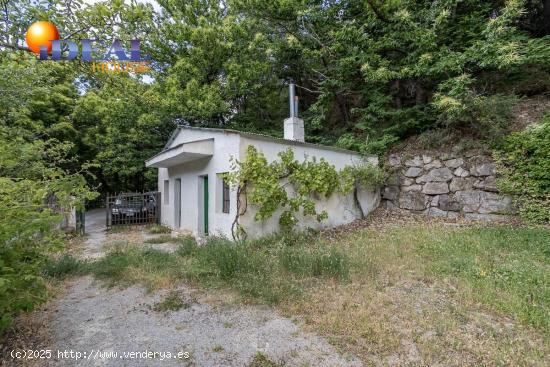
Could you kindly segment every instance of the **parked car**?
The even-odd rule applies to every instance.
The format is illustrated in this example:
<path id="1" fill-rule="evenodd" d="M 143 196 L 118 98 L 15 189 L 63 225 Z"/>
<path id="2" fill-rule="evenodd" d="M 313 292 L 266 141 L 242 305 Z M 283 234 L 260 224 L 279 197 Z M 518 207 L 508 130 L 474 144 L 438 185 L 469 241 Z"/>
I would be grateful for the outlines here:
<path id="1" fill-rule="evenodd" d="M 156 210 L 156 199 L 154 194 L 143 194 L 137 193 L 135 194 L 129 193 L 119 194 L 116 198 L 111 208 L 111 223 L 114 225 L 119 224 L 142 223 L 147 222 L 155 218 Z"/>

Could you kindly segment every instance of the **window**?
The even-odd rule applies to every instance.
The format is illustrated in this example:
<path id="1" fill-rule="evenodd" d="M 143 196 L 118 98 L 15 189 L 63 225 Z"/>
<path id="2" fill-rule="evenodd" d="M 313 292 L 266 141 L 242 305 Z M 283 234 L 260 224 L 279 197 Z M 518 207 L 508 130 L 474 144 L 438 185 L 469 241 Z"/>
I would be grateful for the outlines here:
<path id="1" fill-rule="evenodd" d="M 222 178 L 222 212 L 225 213 L 229 213 L 230 211 L 230 191 L 229 186 L 226 180 Z"/>
<path id="2" fill-rule="evenodd" d="M 164 193 L 163 191 L 164 197 L 164 205 L 168 205 L 169 203 L 169 180 L 164 180 Z"/>

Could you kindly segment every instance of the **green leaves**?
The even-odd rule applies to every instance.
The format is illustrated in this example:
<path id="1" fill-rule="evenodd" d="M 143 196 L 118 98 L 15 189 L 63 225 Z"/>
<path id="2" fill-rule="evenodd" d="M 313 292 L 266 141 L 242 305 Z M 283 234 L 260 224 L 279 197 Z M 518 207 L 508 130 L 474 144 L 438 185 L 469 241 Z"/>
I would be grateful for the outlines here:
<path id="1" fill-rule="evenodd" d="M 546 223 L 550 222 L 550 114 L 525 131 L 514 133 L 507 137 L 504 144 L 495 154 L 502 177 L 498 181 L 499 188 L 504 192 L 515 196 L 519 205 L 520 213 L 525 219 L 535 222 Z"/>
<path id="2" fill-rule="evenodd" d="M 40 267 L 46 255 L 62 246 L 65 236 L 56 229 L 67 209 L 73 206 L 81 210 L 85 199 L 91 199 L 96 195 L 88 187 L 83 176 L 84 171 L 75 155 L 75 136 L 77 132 L 69 116 L 74 106 L 74 98 L 77 94 L 71 79 L 73 70 L 60 65 L 47 65 L 25 60 L 17 62 L 0 56 L 0 89 L 15 88 L 8 93 L 0 93 L 0 173 L 0 316 L 0 333 L 8 326 L 15 314 L 29 310 L 46 298 L 46 291 L 40 271 Z M 17 78 L 13 77 L 15 71 Z"/>
<path id="3" fill-rule="evenodd" d="M 319 222 L 328 218 L 327 211 L 317 212 L 314 199 L 327 198 L 336 192 L 344 194 L 348 194 L 354 189 L 356 184 L 368 187 L 377 187 L 382 184 L 385 178 L 383 171 L 376 166 L 369 164 L 358 166 L 348 166 L 339 172 L 323 158 L 318 161 L 314 159 L 301 162 L 295 160 L 293 152 L 290 148 L 278 154 L 279 159 L 269 163 L 264 155 L 250 144 L 247 148 L 247 155 L 245 161 L 232 160 L 232 171 L 226 176 L 231 185 L 240 187 L 240 192 L 246 192 L 247 202 L 255 206 L 255 220 L 263 221 L 271 217 L 280 209 L 282 210 L 279 219 L 279 224 L 284 228 L 291 228 L 299 222 L 296 214 L 300 212 L 305 216 L 314 216 Z"/>

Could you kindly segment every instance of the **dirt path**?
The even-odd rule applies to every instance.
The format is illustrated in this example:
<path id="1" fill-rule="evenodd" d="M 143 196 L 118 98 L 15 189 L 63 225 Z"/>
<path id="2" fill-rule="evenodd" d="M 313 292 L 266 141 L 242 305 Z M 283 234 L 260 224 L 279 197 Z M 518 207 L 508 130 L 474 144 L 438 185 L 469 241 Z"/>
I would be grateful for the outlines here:
<path id="1" fill-rule="evenodd" d="M 186 366 L 248 366 L 259 351 L 272 361 L 287 366 L 361 366 L 359 360 L 340 355 L 322 338 L 301 331 L 298 325 L 290 319 L 282 317 L 271 309 L 257 306 L 236 306 L 211 304 L 195 300 L 191 289 L 184 284 L 177 285 L 176 290 L 186 305 L 178 311 L 154 312 L 155 304 L 164 299 L 167 291 L 148 293 L 140 286 L 125 288 L 107 288 L 91 277 L 75 279 L 63 297 L 55 301 L 50 309 L 51 315 L 50 330 L 53 350 L 80 352 L 83 359 L 59 358 L 50 364 L 57 366 Z M 97 213 L 93 213 L 96 221 L 87 221 L 88 237 L 81 256 L 88 258 L 97 258 L 103 254 L 103 244 L 107 239 Z M 135 359 L 122 353 L 139 352 L 144 356 L 146 352 L 171 353 L 174 358 L 158 355 L 156 359 L 146 358 Z M 114 353 L 109 358 L 105 358 L 105 353 Z M 95 229 L 93 223 L 99 225 Z"/>
<path id="2" fill-rule="evenodd" d="M 100 257 L 104 252 L 103 245 L 106 240 L 106 222 L 105 209 L 94 209 L 86 213 L 85 222 L 86 241 L 82 252 L 81 257 L 88 259 L 92 259 Z"/>

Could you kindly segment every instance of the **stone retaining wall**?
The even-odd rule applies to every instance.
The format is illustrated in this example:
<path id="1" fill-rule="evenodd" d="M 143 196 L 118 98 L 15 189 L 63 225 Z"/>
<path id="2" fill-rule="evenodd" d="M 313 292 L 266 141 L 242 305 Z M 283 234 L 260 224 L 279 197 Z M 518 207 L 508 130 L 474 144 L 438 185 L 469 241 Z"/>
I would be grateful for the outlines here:
<path id="1" fill-rule="evenodd" d="M 427 214 L 433 216 L 442 216 L 452 218 L 463 216 L 467 219 L 480 220 L 507 220 L 515 211 L 512 200 L 509 196 L 499 194 L 496 184 L 496 172 L 495 167 L 490 157 L 474 153 L 458 155 L 451 153 L 434 153 L 429 154 L 409 156 L 400 154 L 393 154 L 388 157 L 388 163 L 394 172 L 382 192 L 383 205 L 389 209 L 395 209 Z"/>

